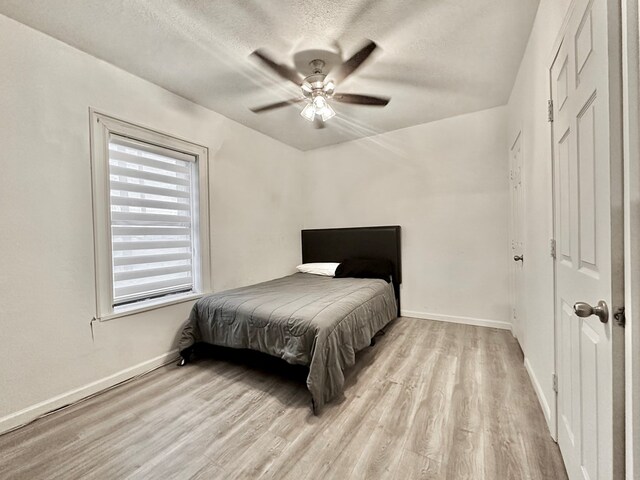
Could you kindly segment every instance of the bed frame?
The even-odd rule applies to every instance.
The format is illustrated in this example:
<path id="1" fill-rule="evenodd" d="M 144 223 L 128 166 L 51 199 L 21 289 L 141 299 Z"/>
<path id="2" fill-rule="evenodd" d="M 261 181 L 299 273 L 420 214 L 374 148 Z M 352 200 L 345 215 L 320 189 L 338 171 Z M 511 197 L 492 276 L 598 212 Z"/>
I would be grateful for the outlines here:
<path id="1" fill-rule="evenodd" d="M 398 316 L 400 316 L 400 284 L 402 283 L 400 226 L 378 226 L 374 227 L 361 227 L 301 230 L 302 250 L 302 263 L 323 262 L 341 262 L 348 258 L 361 258 L 382 259 L 390 261 L 393 266 L 392 281 L 398 309 Z M 183 350 L 177 366 L 182 366 L 189 362 L 190 358 L 194 351 L 195 345 Z M 375 339 L 371 339 L 371 345 L 375 345 Z"/>
<path id="2" fill-rule="evenodd" d="M 377 226 L 373 227 L 360 227 L 301 230 L 302 250 L 302 263 L 325 262 L 341 262 L 348 258 L 371 258 L 389 260 L 393 266 L 393 276 L 392 280 L 398 309 L 398 317 L 400 313 L 400 285 L 402 281 L 401 242 L 401 226 Z"/>

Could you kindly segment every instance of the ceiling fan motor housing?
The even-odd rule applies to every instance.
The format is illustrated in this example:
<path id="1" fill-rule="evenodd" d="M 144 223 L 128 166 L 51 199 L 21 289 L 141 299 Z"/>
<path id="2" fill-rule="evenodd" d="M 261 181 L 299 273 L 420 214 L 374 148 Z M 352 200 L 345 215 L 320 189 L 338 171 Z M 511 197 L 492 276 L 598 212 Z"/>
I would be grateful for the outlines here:
<path id="1" fill-rule="evenodd" d="M 315 59 L 309 62 L 309 66 L 313 69 L 313 73 L 305 78 L 302 87 L 303 94 L 307 98 L 312 99 L 318 96 L 322 96 L 329 99 L 334 93 L 334 86 L 332 82 L 325 83 L 327 75 L 322 71 L 325 65 L 324 61 L 320 59 Z"/>
<path id="2" fill-rule="evenodd" d="M 324 61 L 320 59 L 313 59 L 309 64 L 312 69 L 314 74 L 321 74 L 323 69 L 325 65 Z"/>

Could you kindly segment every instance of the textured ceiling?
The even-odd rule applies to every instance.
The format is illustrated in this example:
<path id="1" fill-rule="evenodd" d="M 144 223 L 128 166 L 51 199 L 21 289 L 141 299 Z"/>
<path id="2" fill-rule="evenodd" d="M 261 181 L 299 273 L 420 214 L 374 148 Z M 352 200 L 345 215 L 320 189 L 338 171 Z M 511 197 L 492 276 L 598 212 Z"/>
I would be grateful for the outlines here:
<path id="1" fill-rule="evenodd" d="M 321 0 L 313 1 L 265 0 L 0 0 L 0 12 L 252 128 L 300 149 L 305 150 L 505 104 L 512 88 L 538 6 L 538 0 Z M 373 58 L 338 87 L 337 91 L 388 96 L 392 98 L 388 106 L 381 108 L 332 103 L 338 115 L 323 130 L 316 130 L 299 115 L 300 106 L 291 106 L 258 115 L 248 111 L 250 107 L 298 96 L 297 87 L 275 77 L 247 56 L 260 46 L 281 62 L 293 65 L 293 54 L 310 48 L 335 49 L 336 41 L 345 57 L 351 56 L 365 38 L 374 40 L 380 47 Z"/>

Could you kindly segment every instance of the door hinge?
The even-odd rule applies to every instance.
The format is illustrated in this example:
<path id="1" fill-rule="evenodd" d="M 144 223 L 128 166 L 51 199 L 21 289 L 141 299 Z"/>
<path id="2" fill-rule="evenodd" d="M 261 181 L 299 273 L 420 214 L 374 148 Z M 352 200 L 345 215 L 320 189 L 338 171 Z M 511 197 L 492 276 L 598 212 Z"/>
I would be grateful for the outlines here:
<path id="1" fill-rule="evenodd" d="M 556 393 L 558 393 L 558 379 L 557 374 L 553 373 L 552 376 L 553 391 Z"/>
<path id="2" fill-rule="evenodd" d="M 548 100 L 548 122 L 552 123 L 554 120 L 554 105 L 553 100 Z"/>
<path id="3" fill-rule="evenodd" d="M 619 326 L 624 327 L 626 323 L 625 311 L 625 307 L 619 307 L 614 314 L 614 317 L 616 321 Z"/>
<path id="4" fill-rule="evenodd" d="M 557 254 L 556 251 L 556 241 L 555 239 L 551 239 L 550 242 L 550 254 L 552 258 L 556 259 Z"/>

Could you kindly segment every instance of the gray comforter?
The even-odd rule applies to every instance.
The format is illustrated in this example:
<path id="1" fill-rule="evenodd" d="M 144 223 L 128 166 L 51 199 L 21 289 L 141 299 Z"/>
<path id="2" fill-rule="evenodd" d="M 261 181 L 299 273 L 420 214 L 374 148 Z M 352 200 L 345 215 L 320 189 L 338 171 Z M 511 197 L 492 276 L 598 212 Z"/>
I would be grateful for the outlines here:
<path id="1" fill-rule="evenodd" d="M 396 316 L 396 303 L 392 285 L 376 279 L 335 278 L 301 273 L 295 274 L 263 283 L 218 293 L 202 298 L 195 304 L 183 330 L 179 346 L 181 351 L 198 342 L 260 351 L 283 359 L 289 363 L 309 366 L 307 386 L 312 395 L 314 409 L 316 413 L 324 404 L 342 393 L 344 382 L 344 370 L 355 363 L 355 353 L 369 345 L 373 336 Z"/>

